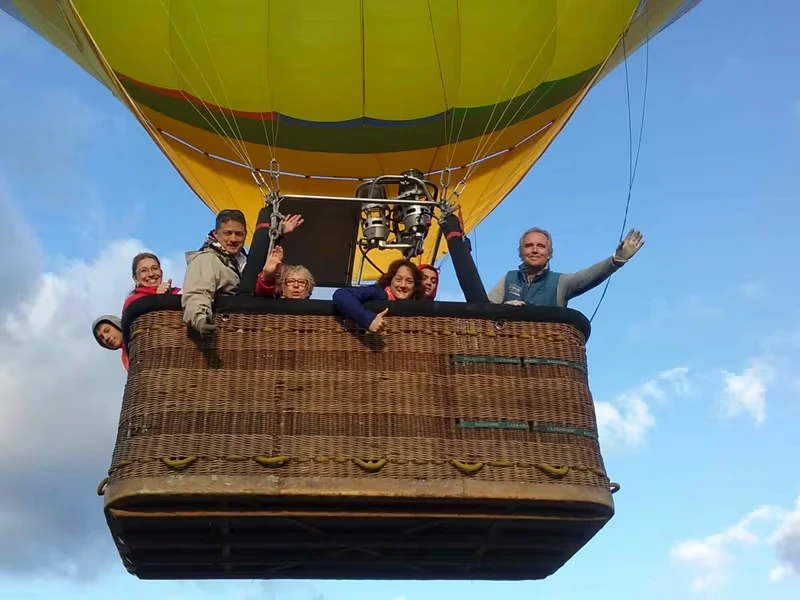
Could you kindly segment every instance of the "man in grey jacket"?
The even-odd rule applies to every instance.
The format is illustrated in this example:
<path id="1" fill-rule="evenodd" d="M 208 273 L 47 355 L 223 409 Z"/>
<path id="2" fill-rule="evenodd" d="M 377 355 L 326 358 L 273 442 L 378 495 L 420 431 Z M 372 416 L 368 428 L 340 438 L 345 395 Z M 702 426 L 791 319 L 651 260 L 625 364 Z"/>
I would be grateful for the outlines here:
<path id="1" fill-rule="evenodd" d="M 216 218 L 215 227 L 199 251 L 186 253 L 187 266 L 182 293 L 182 306 L 184 310 L 184 322 L 202 334 L 211 334 L 215 329 L 213 310 L 214 295 L 235 295 L 240 283 L 242 270 L 247 259 L 244 249 L 244 244 L 247 234 L 246 218 L 240 210 L 228 209 L 220 212 Z M 303 223 L 303 218 L 299 215 L 290 215 L 283 221 L 282 234 L 288 234 Z"/>
<path id="2" fill-rule="evenodd" d="M 186 253 L 187 265 L 182 296 L 182 306 L 184 310 L 184 322 L 202 334 L 214 332 L 213 303 L 215 294 L 228 295 L 235 294 L 239 286 L 241 270 L 245 264 L 246 258 L 243 249 L 247 233 L 246 220 L 243 213 L 238 210 L 223 210 L 216 217 L 215 229 L 209 234 L 208 238 L 199 251 Z"/>
<path id="3" fill-rule="evenodd" d="M 522 235 L 519 244 L 519 255 L 523 262 L 516 270 L 507 273 L 488 294 L 490 302 L 514 305 L 567 306 L 569 300 L 592 289 L 604 281 L 620 268 L 638 252 L 644 244 L 644 239 L 640 231 L 632 229 L 619 245 L 613 255 L 585 269 L 572 273 L 561 273 L 550 271 L 549 264 L 553 253 L 552 236 L 546 231 L 539 228 L 531 228 Z"/>

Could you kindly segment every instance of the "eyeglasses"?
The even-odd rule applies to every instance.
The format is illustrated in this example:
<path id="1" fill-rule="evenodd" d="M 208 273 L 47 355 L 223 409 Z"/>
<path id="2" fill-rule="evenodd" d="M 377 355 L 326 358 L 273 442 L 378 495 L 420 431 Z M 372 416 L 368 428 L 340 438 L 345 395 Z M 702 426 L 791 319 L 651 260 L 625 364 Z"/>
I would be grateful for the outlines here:
<path id="1" fill-rule="evenodd" d="M 284 284 L 288 286 L 296 285 L 300 287 L 304 288 L 308 287 L 308 282 L 307 280 L 299 279 L 285 279 Z"/>
<path id="2" fill-rule="evenodd" d="M 154 266 L 149 268 L 145 267 L 139 268 L 137 270 L 137 274 L 141 274 L 142 275 L 152 273 L 159 273 L 161 272 L 161 268 L 157 266 Z"/>

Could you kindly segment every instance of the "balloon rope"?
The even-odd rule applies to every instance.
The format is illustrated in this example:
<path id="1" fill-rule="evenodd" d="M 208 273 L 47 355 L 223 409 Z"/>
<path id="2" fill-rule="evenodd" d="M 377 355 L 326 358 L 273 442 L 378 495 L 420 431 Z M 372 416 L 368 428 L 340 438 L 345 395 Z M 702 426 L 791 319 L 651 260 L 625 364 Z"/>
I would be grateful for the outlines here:
<path id="1" fill-rule="evenodd" d="M 444 106 L 443 114 L 444 135 L 446 146 L 446 154 L 448 158 L 448 167 L 449 169 L 450 146 L 450 139 L 452 136 L 452 130 L 448 130 L 448 115 L 449 107 L 446 90 L 438 44 L 436 36 L 434 20 L 432 15 L 431 0 L 427 0 L 428 12 L 432 38 L 435 51 L 436 58 L 442 95 L 442 99 Z M 429 166 L 428 171 L 432 171 L 436 160 L 438 150 L 432 158 Z"/>
<path id="2" fill-rule="evenodd" d="M 171 46 L 164 50 L 172 63 L 174 69 L 191 89 L 193 95 L 202 105 L 214 121 L 219 129 L 213 126 L 203 113 L 198 109 L 195 103 L 182 90 L 178 90 L 187 102 L 192 106 L 217 134 L 224 139 L 243 163 L 247 164 L 250 169 L 254 168 L 247 154 L 247 150 L 242 140 L 235 140 L 241 143 L 241 147 L 234 143 L 234 139 L 226 133 L 224 128 L 215 115 L 202 98 L 200 94 L 180 68 L 172 55 Z M 212 98 L 213 103 L 218 107 L 229 131 L 233 134 L 233 129 L 221 104 L 216 97 L 203 72 L 176 25 L 171 10 L 172 4 L 169 8 L 164 4 L 164 0 L 160 1 L 169 18 L 170 46 L 173 38 L 172 31 L 176 34 L 195 67 Z"/>
<path id="3" fill-rule="evenodd" d="M 481 163 L 488 157 L 502 135 L 502 131 L 514 120 L 533 95 L 539 86 L 534 86 L 525 97 L 516 110 L 503 127 L 500 127 L 500 123 L 513 103 L 526 79 L 539 60 L 550 39 L 557 31 L 560 15 L 557 14 L 552 29 L 534 57 L 525 73 L 520 80 L 490 133 L 489 128 L 500 102 L 501 95 L 507 83 L 514 65 L 511 64 L 492 110 L 471 160 L 466 166 L 466 171 L 462 180 L 465 184 L 467 179 L 472 176 Z M 550 86 L 537 100 L 528 112 L 534 109 L 554 86 Z M 552 62 L 548 67 L 544 77 L 548 76 L 552 67 Z M 461 134 L 460 127 L 455 141 L 457 145 Z M 466 110 L 460 124 L 463 128 L 464 119 L 466 115 Z M 449 255 L 443 257 L 442 266 Z M 449 169 L 451 158 L 448 158 L 448 167 Z M 566 13 L 569 4 L 564 10 Z"/>
<path id="4" fill-rule="evenodd" d="M 253 168 L 247 162 L 247 160 L 226 133 L 224 128 L 219 122 L 214 114 L 202 99 L 197 91 L 171 56 L 170 51 L 165 49 L 165 53 L 172 62 L 175 73 L 180 75 L 189 86 L 194 98 L 197 98 L 213 120 L 213 122 L 201 111 L 193 100 L 181 89 L 177 90 L 188 104 L 192 107 L 211 129 L 217 135 L 224 140 L 241 162 L 244 165 L 251 169 Z"/>
<path id="5" fill-rule="evenodd" d="M 231 120 L 234 124 L 239 137 L 238 140 L 243 153 L 247 159 L 246 162 L 252 168 L 254 168 L 253 163 L 246 145 L 237 119 L 233 112 L 232 105 L 212 52 L 210 45 L 206 36 L 199 16 L 194 3 L 190 3 L 199 29 L 204 41 L 210 60 L 218 81 L 230 114 Z M 222 105 L 219 105 L 215 99 L 214 101 L 219 107 L 224 117 L 225 111 Z M 226 117 L 226 121 L 233 132 L 232 128 Z M 211 86 L 206 82 L 207 86 L 211 92 Z"/>
<path id="6" fill-rule="evenodd" d="M 505 126 L 499 127 L 500 123 L 516 97 L 528 76 L 540 58 L 545 48 L 557 30 L 560 17 L 562 13 L 557 13 L 553 27 L 526 71 L 519 82 L 502 112 L 498 118 L 495 126 L 489 134 L 489 141 L 486 141 L 488 129 L 499 103 L 502 92 L 505 87 L 505 81 L 501 89 L 497 99 L 471 161 L 472 166 L 467 169 L 464 180 L 470 177 L 480 163 L 477 159 L 487 156 L 502 135 L 502 131 L 517 115 L 534 93 L 538 86 L 532 88 Z M 548 76 L 553 65 L 552 61 L 543 77 Z M 513 68 L 512 63 L 506 77 L 506 82 Z M 492 138 L 498 129 L 502 129 L 496 135 Z M 564 12 L 569 8 L 565 7 Z"/>
<path id="7" fill-rule="evenodd" d="M 369 250 L 365 250 L 360 244 L 359 248 L 364 258 L 381 276 L 385 274 L 382 269 L 371 260 L 368 255 Z"/>
<path id="8" fill-rule="evenodd" d="M 624 55 L 624 66 L 626 86 L 629 143 L 629 182 L 625 209 L 619 239 L 621 243 L 627 224 L 632 195 L 632 191 L 636 174 L 638 167 L 646 113 L 648 84 L 649 80 L 649 17 L 646 24 L 647 36 L 645 48 L 645 77 L 641 120 L 636 152 L 634 161 L 633 153 L 632 113 L 626 43 L 624 34 L 622 39 Z M 602 293 L 594 310 L 589 320 L 591 324 L 604 299 L 610 285 L 611 275 L 606 281 Z"/>
<path id="9" fill-rule="evenodd" d="M 270 108 L 275 115 L 275 119 L 270 121 L 270 128 L 273 135 L 271 144 L 267 135 L 267 142 L 269 149 L 271 159 L 275 159 L 275 148 L 277 144 L 278 135 L 280 123 L 280 113 L 274 101 L 273 87 L 267 80 L 267 84 L 269 92 Z M 267 18 L 268 28 L 266 37 L 267 41 L 267 49 L 266 53 L 267 65 L 271 64 L 270 60 L 272 48 L 272 37 L 269 32 L 273 22 L 271 10 L 273 3 L 267 0 Z M 262 125 L 264 128 L 266 137 L 266 127 L 264 123 L 264 115 L 262 111 L 261 116 Z"/>

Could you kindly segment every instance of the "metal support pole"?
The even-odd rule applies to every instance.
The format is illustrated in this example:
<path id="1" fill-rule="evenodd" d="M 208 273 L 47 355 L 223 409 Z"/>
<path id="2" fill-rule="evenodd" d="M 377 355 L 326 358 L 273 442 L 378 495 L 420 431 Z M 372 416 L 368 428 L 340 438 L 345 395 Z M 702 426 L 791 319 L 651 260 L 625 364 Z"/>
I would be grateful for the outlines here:
<path id="1" fill-rule="evenodd" d="M 347 203 L 354 202 L 361 204 L 402 205 L 416 205 L 425 204 L 425 201 L 415 200 L 389 199 L 355 198 L 357 197 L 330 196 L 312 195 L 283 194 L 280 197 L 284 199 L 305 200 L 318 200 L 330 202 L 343 202 Z M 440 201 L 438 202 L 432 201 L 435 208 L 440 208 L 444 204 Z"/>

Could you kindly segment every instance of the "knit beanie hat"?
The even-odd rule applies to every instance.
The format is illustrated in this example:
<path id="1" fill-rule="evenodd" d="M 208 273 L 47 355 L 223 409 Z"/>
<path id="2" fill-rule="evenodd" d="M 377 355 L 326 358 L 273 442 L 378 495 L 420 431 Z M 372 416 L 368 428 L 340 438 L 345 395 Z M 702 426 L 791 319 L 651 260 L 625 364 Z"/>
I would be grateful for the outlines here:
<path id="1" fill-rule="evenodd" d="M 107 348 L 99 339 L 97 335 L 97 329 L 102 323 L 107 323 L 119 330 L 122 333 L 122 329 L 121 320 L 117 317 L 113 315 L 103 315 L 95 320 L 92 325 L 92 332 L 93 336 L 96 340 L 102 347 Z"/>

